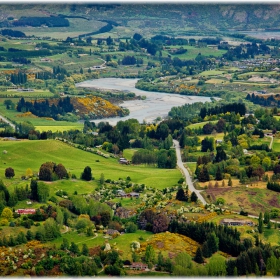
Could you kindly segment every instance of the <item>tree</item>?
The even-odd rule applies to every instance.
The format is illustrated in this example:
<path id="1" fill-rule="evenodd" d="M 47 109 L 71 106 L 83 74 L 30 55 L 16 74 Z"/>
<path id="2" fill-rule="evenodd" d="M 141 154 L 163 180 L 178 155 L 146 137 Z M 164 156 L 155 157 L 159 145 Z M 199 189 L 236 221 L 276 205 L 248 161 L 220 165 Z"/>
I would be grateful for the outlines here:
<path id="1" fill-rule="evenodd" d="M 62 243 L 60 248 L 63 250 L 69 249 L 69 243 L 68 239 L 64 238 L 63 237 Z"/>
<path id="2" fill-rule="evenodd" d="M 50 191 L 50 189 L 48 185 L 42 182 L 39 182 L 37 188 L 37 193 L 38 201 L 41 202 L 46 202 L 48 197 L 49 197 Z"/>
<path id="3" fill-rule="evenodd" d="M 81 254 L 87 256 L 89 255 L 89 250 L 87 245 L 85 244 L 82 245 L 82 250 Z"/>
<path id="4" fill-rule="evenodd" d="M 100 178 L 100 184 L 103 185 L 105 181 L 105 178 L 103 173 L 101 173 Z"/>
<path id="5" fill-rule="evenodd" d="M 185 194 L 185 192 L 182 187 L 180 187 L 177 192 L 176 195 L 176 200 L 183 201 L 188 201 L 188 198 Z"/>
<path id="6" fill-rule="evenodd" d="M 262 213 L 259 214 L 258 225 L 258 229 L 259 233 L 262 233 L 263 231 L 263 217 Z"/>
<path id="7" fill-rule="evenodd" d="M 136 224 L 132 222 L 128 222 L 125 227 L 127 233 L 132 233 L 136 232 L 137 228 L 138 228 Z"/>
<path id="8" fill-rule="evenodd" d="M 31 191 L 31 199 L 38 201 L 38 181 L 35 179 L 31 179 L 30 185 Z"/>
<path id="9" fill-rule="evenodd" d="M 30 241 L 34 239 L 34 234 L 31 232 L 33 231 L 27 230 L 26 237 L 27 241 Z"/>
<path id="10" fill-rule="evenodd" d="M 177 255 L 176 256 L 174 262 L 176 266 L 179 266 L 190 269 L 192 268 L 192 260 L 191 256 L 187 253 L 186 252 L 182 252 Z"/>
<path id="11" fill-rule="evenodd" d="M 201 151 L 203 152 L 207 152 L 209 149 L 209 151 L 213 151 L 215 147 L 215 144 L 214 137 L 205 137 L 201 142 Z"/>
<path id="12" fill-rule="evenodd" d="M 68 173 L 65 167 L 60 163 L 56 166 L 55 167 L 54 172 L 55 172 L 59 179 L 68 178 Z"/>
<path id="13" fill-rule="evenodd" d="M 155 252 L 153 247 L 149 244 L 150 245 L 147 245 L 145 253 L 145 262 L 147 263 L 152 262 L 150 263 L 155 263 L 156 259 L 156 257 Z"/>
<path id="14" fill-rule="evenodd" d="M 43 164 L 42 164 L 39 170 L 39 179 L 45 181 L 52 181 L 53 177 L 53 172 L 55 167 L 55 163 L 51 162 L 47 162 Z"/>
<path id="15" fill-rule="evenodd" d="M 211 255 L 218 251 L 219 247 L 219 239 L 214 232 L 210 234 L 207 239 L 208 247 L 209 251 Z"/>
<path id="16" fill-rule="evenodd" d="M 26 174 L 25 174 L 27 178 L 29 178 L 33 177 L 33 170 L 32 172 L 31 168 L 29 168 L 26 170 Z"/>
<path id="17" fill-rule="evenodd" d="M 80 254 L 80 251 L 78 245 L 77 245 L 73 242 L 71 242 L 71 244 L 69 248 L 69 252 L 70 251 L 75 254 Z"/>
<path id="18" fill-rule="evenodd" d="M 2 212 L 1 214 L 1 218 L 6 219 L 9 221 L 12 220 L 13 216 L 13 213 L 11 209 L 7 207 L 5 207 Z"/>
<path id="19" fill-rule="evenodd" d="M 90 181 L 92 178 L 91 168 L 88 166 L 87 165 L 84 169 L 83 174 L 82 172 L 81 179 L 83 180 Z"/>
<path id="20" fill-rule="evenodd" d="M 23 244 L 27 243 L 27 239 L 25 235 L 21 230 L 19 234 L 18 234 L 16 239 L 18 244 Z"/>
<path id="21" fill-rule="evenodd" d="M 113 40 L 110 35 L 106 40 L 107 45 L 112 45 L 113 44 Z"/>
<path id="22" fill-rule="evenodd" d="M 108 226 L 109 223 L 111 219 L 111 216 L 109 211 L 103 211 L 105 212 L 100 212 L 101 220 L 102 224 L 104 227 Z"/>
<path id="23" fill-rule="evenodd" d="M 153 230 L 152 228 L 153 233 L 158 233 L 167 231 L 169 223 L 169 219 L 168 219 L 167 215 L 166 215 L 162 213 L 158 213 L 160 214 L 157 214 L 153 222 Z"/>
<path id="24" fill-rule="evenodd" d="M 192 202 L 197 202 L 198 198 L 195 192 L 193 192 L 192 191 L 191 196 L 190 198 Z"/>
<path id="25" fill-rule="evenodd" d="M 226 160 L 227 157 L 225 152 L 221 146 L 218 146 L 216 149 L 217 152 L 215 158 L 215 162 L 220 162 L 224 160 Z"/>
<path id="26" fill-rule="evenodd" d="M 225 276 L 226 274 L 226 263 L 225 258 L 219 255 L 214 255 L 210 260 L 208 266 L 207 264 L 208 271 L 208 275 L 211 276 Z"/>
<path id="27" fill-rule="evenodd" d="M 44 224 L 45 240 L 53 240 L 61 236 L 60 231 L 58 225 L 54 219 L 52 218 L 48 218 L 45 222 Z"/>
<path id="28" fill-rule="evenodd" d="M 228 186 L 232 187 L 231 186 L 233 185 L 231 177 L 229 177 L 228 184 Z"/>
<path id="29" fill-rule="evenodd" d="M 14 169 L 10 167 L 9 167 L 5 169 L 5 177 L 9 179 L 14 177 L 15 175 Z"/>
<path id="30" fill-rule="evenodd" d="M 16 193 L 11 193 L 7 204 L 8 204 L 9 207 L 12 207 L 16 205 L 18 201 L 18 197 L 17 197 Z"/>
<path id="31" fill-rule="evenodd" d="M 199 172 L 198 176 L 198 180 L 201 182 L 206 182 L 210 180 L 210 178 L 208 170 L 206 165 L 203 165 L 202 169 Z"/>
<path id="32" fill-rule="evenodd" d="M 218 166 L 215 179 L 218 181 L 221 181 L 223 178 L 221 171 L 219 166 Z"/>
<path id="33" fill-rule="evenodd" d="M 252 171 L 252 176 L 255 176 L 259 178 L 259 182 L 260 181 L 262 177 L 265 173 L 265 172 L 261 165 L 260 165 Z"/>
<path id="34" fill-rule="evenodd" d="M 133 39 L 137 41 L 141 40 L 142 39 L 142 35 L 138 33 L 136 33 L 133 35 Z"/>
<path id="35" fill-rule="evenodd" d="M 196 254 L 194 258 L 194 261 L 198 263 L 204 263 L 204 260 L 201 249 L 199 246 L 196 252 Z"/>
<path id="36" fill-rule="evenodd" d="M 270 215 L 268 211 L 265 211 L 264 215 L 264 219 L 263 220 L 264 224 L 268 224 L 270 221 Z"/>

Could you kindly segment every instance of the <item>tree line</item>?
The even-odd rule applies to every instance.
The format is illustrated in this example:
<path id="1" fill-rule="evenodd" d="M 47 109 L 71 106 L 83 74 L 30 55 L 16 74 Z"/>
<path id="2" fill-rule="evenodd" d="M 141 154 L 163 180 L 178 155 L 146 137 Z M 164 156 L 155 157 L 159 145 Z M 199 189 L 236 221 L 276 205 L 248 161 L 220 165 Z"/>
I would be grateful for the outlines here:
<path id="1" fill-rule="evenodd" d="M 74 108 L 71 102 L 71 101 L 70 97 L 63 98 L 59 98 L 57 104 L 53 103 L 50 106 L 49 99 L 44 99 L 40 101 L 27 101 L 22 97 L 19 101 L 17 105 L 16 110 L 19 112 L 30 112 L 35 115 L 41 117 L 51 117 L 55 119 L 58 119 L 58 115 L 64 115 L 68 113 L 69 112 L 73 112 Z"/>

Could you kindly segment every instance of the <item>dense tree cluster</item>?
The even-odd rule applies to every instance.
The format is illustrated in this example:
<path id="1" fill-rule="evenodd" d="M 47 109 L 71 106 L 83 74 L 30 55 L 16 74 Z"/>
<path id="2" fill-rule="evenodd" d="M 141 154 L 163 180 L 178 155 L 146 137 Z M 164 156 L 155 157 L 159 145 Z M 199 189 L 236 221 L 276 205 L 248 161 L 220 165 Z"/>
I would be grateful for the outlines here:
<path id="1" fill-rule="evenodd" d="M 30 101 L 24 101 L 26 100 L 22 97 L 19 101 L 16 108 L 18 112 L 30 112 L 35 115 L 41 117 L 51 117 L 55 119 L 58 119 L 59 115 L 64 115 L 70 112 L 73 112 L 74 108 L 72 103 L 70 97 L 62 98 L 57 99 L 59 100 L 53 100 L 53 102 L 50 106 L 49 99 L 40 100 L 40 101 L 35 100 L 34 102 Z"/>
<path id="2" fill-rule="evenodd" d="M 280 105 L 279 94 L 267 96 L 262 96 L 258 94 L 253 93 L 251 94 L 247 94 L 246 99 L 256 104 L 267 107 L 275 106 L 279 107 Z"/>
<path id="3" fill-rule="evenodd" d="M 241 103 L 231 103 L 229 104 L 228 104 L 217 106 L 210 108 L 202 107 L 200 111 L 199 116 L 203 119 L 207 116 L 213 115 L 224 114 L 228 112 L 235 112 L 235 113 L 240 115 L 241 116 L 245 115 L 246 111 L 246 107 L 245 104 Z"/>
<path id="4" fill-rule="evenodd" d="M 39 179 L 45 181 L 53 181 L 57 179 L 69 178 L 68 177 L 68 173 L 64 166 L 61 163 L 57 164 L 53 162 L 47 162 L 43 164 L 42 164 L 39 170 Z"/>

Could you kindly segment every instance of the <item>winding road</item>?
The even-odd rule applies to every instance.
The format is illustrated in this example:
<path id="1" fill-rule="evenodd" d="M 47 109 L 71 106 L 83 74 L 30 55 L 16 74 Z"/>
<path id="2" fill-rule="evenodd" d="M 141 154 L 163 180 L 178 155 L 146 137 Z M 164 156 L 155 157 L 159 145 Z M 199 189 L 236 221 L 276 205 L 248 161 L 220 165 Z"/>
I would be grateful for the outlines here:
<path id="1" fill-rule="evenodd" d="M 173 139 L 174 146 L 176 150 L 177 160 L 177 165 L 186 178 L 186 182 L 190 191 L 193 192 L 195 192 L 198 198 L 204 206 L 205 205 L 207 204 L 205 200 L 200 193 L 200 191 L 195 189 L 195 188 L 191 179 L 190 175 L 188 171 L 184 166 L 182 160 L 181 155 L 179 142 L 178 141 Z"/>
<path id="2" fill-rule="evenodd" d="M 8 124 L 14 129 L 15 129 L 15 125 L 12 123 L 7 119 L 1 115 L 0 116 L 0 120 L 7 123 Z"/>

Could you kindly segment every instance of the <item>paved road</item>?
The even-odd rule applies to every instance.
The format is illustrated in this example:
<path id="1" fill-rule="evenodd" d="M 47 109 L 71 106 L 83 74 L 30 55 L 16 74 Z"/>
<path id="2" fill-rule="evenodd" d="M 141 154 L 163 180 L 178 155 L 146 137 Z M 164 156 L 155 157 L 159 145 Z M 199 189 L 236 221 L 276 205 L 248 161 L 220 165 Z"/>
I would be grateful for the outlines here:
<path id="1" fill-rule="evenodd" d="M 180 146 L 178 141 L 177 140 L 173 140 L 174 145 L 176 150 L 177 160 L 177 165 L 183 173 L 186 179 L 186 182 L 190 191 L 193 192 L 195 192 L 198 198 L 204 206 L 205 205 L 207 204 L 205 200 L 200 193 L 200 191 L 195 189 L 195 188 L 191 179 L 190 175 L 188 171 L 184 166 L 182 160 L 180 150 Z"/>
<path id="2" fill-rule="evenodd" d="M 274 137 L 273 139 L 273 136 L 269 136 L 267 137 L 271 137 L 271 141 L 269 147 L 269 149 L 272 149 L 273 141 Z"/>
<path id="3" fill-rule="evenodd" d="M 7 119 L 1 115 L 0 116 L 0 120 L 1 120 L 7 123 L 14 129 L 15 129 L 15 125 L 12 123 Z"/>

